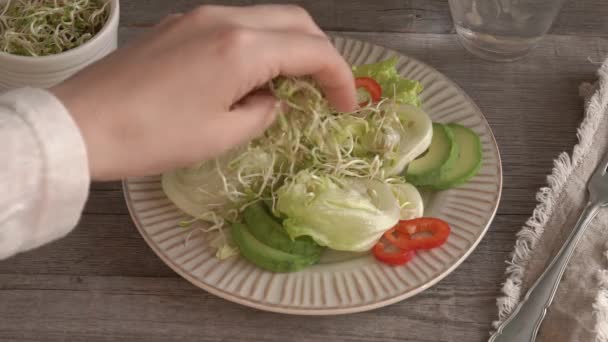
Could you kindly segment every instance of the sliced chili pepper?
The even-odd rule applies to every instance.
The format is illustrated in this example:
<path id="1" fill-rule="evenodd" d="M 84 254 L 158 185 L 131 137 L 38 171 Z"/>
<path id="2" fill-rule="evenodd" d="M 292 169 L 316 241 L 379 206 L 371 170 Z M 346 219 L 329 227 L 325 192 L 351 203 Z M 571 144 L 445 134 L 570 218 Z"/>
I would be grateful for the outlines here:
<path id="1" fill-rule="evenodd" d="M 398 249 L 395 251 L 386 251 L 384 242 L 378 242 L 372 249 L 373 254 L 377 260 L 390 265 L 403 265 L 409 261 L 415 256 L 415 252 L 412 250 L 404 250 Z"/>
<path id="2" fill-rule="evenodd" d="M 374 103 L 380 101 L 382 94 L 382 89 L 378 82 L 372 78 L 368 77 L 356 77 L 355 80 L 355 85 L 357 89 L 361 88 L 365 89 L 369 96 L 370 100 L 360 103 L 359 106 L 364 106 L 371 102 Z"/>
<path id="3" fill-rule="evenodd" d="M 450 233 L 450 227 L 445 221 L 435 218 L 420 218 L 416 219 L 399 221 L 397 225 L 385 233 L 384 236 L 390 243 L 399 248 L 405 250 L 411 250 L 430 249 L 438 247 L 445 243 Z M 417 236 L 416 233 L 430 233 L 430 236 Z"/>

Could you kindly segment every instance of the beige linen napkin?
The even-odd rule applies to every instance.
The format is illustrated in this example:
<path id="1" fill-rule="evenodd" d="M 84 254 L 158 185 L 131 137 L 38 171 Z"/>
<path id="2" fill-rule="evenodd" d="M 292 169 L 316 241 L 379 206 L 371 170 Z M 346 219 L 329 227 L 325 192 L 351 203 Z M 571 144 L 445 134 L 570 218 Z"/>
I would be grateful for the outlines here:
<path id="1" fill-rule="evenodd" d="M 569 235 L 587 200 L 586 183 L 598 163 L 608 152 L 608 59 L 599 70 L 599 82 L 594 86 L 587 84 L 580 86 L 581 94 L 586 97 L 586 113 L 578 132 L 579 143 L 574 148 L 571 156 L 564 152 L 555 162 L 553 172 L 548 178 L 548 186 L 539 190 L 537 197 L 539 203 L 532 216 L 518 234 L 518 239 L 506 272 L 507 278 L 503 286 L 503 296 L 498 298 L 499 320 L 496 324 L 507 318 L 529 287 L 538 277 Z M 608 208 L 604 208 L 596 217 L 578 245 L 560 284 L 556 296 L 540 329 L 537 341 L 544 342 L 594 342 L 608 342 L 608 256 L 607 252 L 608 232 Z"/>

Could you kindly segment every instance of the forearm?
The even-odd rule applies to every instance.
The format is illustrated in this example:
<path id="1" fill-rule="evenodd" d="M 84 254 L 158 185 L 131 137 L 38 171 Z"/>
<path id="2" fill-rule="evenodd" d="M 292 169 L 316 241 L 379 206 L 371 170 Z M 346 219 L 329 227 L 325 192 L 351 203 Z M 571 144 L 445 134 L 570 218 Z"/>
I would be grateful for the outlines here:
<path id="1" fill-rule="evenodd" d="M 87 197 L 89 185 L 89 174 L 85 145 L 78 128 L 61 102 L 47 91 L 35 89 L 20 89 L 0 96 L 0 159 L 4 164 L 0 169 L 0 259 L 7 258 L 17 253 L 31 249 L 64 236 L 76 225 Z"/>

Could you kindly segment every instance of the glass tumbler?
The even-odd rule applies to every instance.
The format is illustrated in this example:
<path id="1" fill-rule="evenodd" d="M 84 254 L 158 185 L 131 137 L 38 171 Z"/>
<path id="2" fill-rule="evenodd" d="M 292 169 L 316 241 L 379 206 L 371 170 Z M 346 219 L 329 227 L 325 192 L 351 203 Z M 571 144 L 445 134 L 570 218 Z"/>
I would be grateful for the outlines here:
<path id="1" fill-rule="evenodd" d="M 559 12 L 565 0 L 449 0 L 450 9 L 458 37 L 462 45 L 469 51 L 479 57 L 493 61 L 512 61 L 524 56 L 535 46 L 548 31 Z"/>

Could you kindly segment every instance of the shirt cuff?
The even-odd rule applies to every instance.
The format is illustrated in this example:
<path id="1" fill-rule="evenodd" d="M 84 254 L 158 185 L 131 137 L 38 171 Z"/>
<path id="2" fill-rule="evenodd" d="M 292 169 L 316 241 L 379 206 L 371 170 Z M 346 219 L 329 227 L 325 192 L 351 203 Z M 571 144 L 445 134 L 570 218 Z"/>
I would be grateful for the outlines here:
<path id="1" fill-rule="evenodd" d="M 0 98 L 0 105 L 12 108 L 27 126 L 34 136 L 38 151 L 32 151 L 32 155 L 38 155 L 40 168 L 39 175 L 36 180 L 38 193 L 31 200 L 31 205 L 25 205 L 25 213 L 32 215 L 32 225 L 18 227 L 21 231 L 19 235 L 23 237 L 18 252 L 31 249 L 64 236 L 73 229 L 78 222 L 87 198 L 90 184 L 90 177 L 85 143 L 78 127 L 66 108 L 53 94 L 46 90 L 29 88 L 23 88 L 3 94 Z"/>

